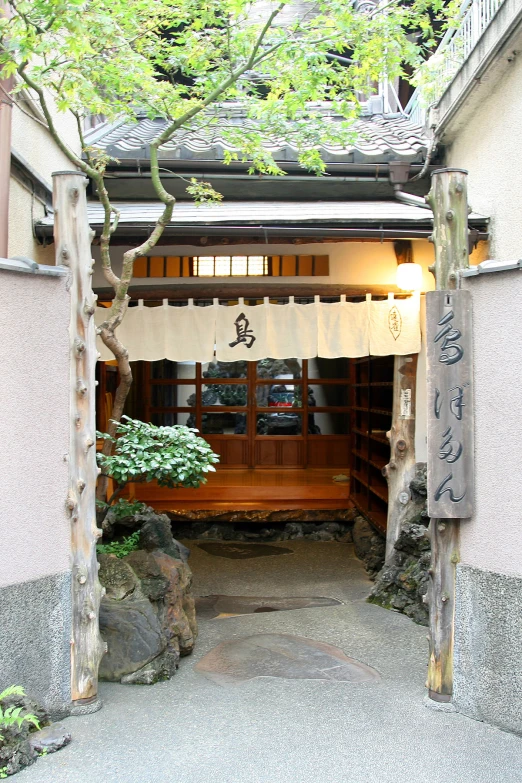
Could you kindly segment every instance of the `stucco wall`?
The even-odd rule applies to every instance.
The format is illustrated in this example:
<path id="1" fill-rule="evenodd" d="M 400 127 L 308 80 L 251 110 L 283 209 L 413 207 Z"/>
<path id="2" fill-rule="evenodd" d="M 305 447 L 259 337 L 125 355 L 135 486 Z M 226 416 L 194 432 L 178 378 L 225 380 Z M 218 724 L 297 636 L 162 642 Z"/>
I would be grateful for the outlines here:
<path id="1" fill-rule="evenodd" d="M 68 158 L 58 147 L 47 130 L 39 123 L 26 113 L 22 112 L 16 104 L 13 108 L 12 123 L 12 147 L 17 151 L 22 154 L 25 159 L 44 179 L 50 183 L 52 172 L 60 170 L 69 170 L 73 168 Z M 53 111 L 53 119 L 60 134 L 63 139 L 76 154 L 80 151 L 80 147 L 75 118 L 68 113 Z M 18 104 L 31 113 L 28 108 L 28 104 L 23 102 L 23 94 L 16 98 Z"/>
<path id="2" fill-rule="evenodd" d="M 69 448 L 69 369 L 68 350 L 69 298 L 65 288 L 65 278 L 55 278 L 0 271 L 0 365 L 2 369 L 0 377 L 0 440 L 3 446 L 0 452 L 0 534 L 2 557 L 0 567 L 0 587 L 68 571 L 70 567 L 70 533 L 64 505 L 68 489 L 68 467 L 65 458 Z"/>
<path id="3" fill-rule="evenodd" d="M 522 212 L 520 205 L 522 194 L 522 168 L 519 164 L 520 156 L 520 129 L 522 125 L 522 59 L 514 58 L 510 68 L 503 76 L 501 84 L 493 82 L 488 96 L 460 130 L 457 137 L 447 151 L 446 162 L 448 166 L 462 167 L 469 171 L 469 201 L 474 211 L 491 216 L 491 232 L 490 257 L 504 260 L 520 258 L 522 254 Z"/>
<path id="4" fill-rule="evenodd" d="M 62 170 L 70 170 L 74 167 L 52 138 L 49 132 L 33 117 L 28 102 L 24 100 L 24 93 L 17 95 L 12 115 L 12 133 L 11 146 L 43 179 L 52 191 L 52 172 Z M 13 177 L 11 177 L 9 200 L 9 256 L 25 256 L 43 264 L 54 264 L 54 249 L 50 246 L 46 248 L 37 243 L 33 236 L 33 223 L 45 215 L 45 208 L 41 201 Z M 79 153 L 80 148 L 75 119 L 70 115 L 53 111 L 55 124 L 62 138 L 75 153 Z M 25 109 L 24 113 L 20 107 Z"/>
<path id="5" fill-rule="evenodd" d="M 22 256 L 32 259 L 41 264 L 54 265 L 55 248 L 52 244 L 44 247 L 37 242 L 33 234 L 33 223 L 45 216 L 45 207 L 29 190 L 11 176 L 10 185 L 9 218 L 9 257 Z"/>
<path id="6" fill-rule="evenodd" d="M 377 285 L 395 285 L 397 263 L 392 242 L 341 242 L 337 243 L 303 244 L 280 244 L 213 246 L 198 248 L 194 246 L 160 246 L 149 254 L 152 255 L 249 255 L 259 254 L 274 255 L 319 255 L 328 254 L 330 258 L 330 275 L 326 277 L 270 278 L 263 278 L 262 283 L 268 285 L 294 282 L 298 284 L 329 284 L 340 283 L 348 285 L 368 284 Z M 423 266 L 424 274 L 423 279 L 425 290 L 433 289 L 433 276 L 428 271 L 428 265 L 433 263 L 433 246 L 423 239 L 413 242 L 415 261 Z M 194 283 L 194 278 L 165 279 L 152 278 L 135 280 L 136 285 L 157 285 L 172 283 L 181 285 Z M 93 281 L 93 287 L 107 287 L 99 262 L 99 252 L 94 248 L 94 256 L 97 260 Z M 252 278 L 213 278 L 211 282 L 228 283 L 245 283 L 252 282 Z M 113 250 L 114 266 L 119 269 L 121 256 L 125 249 L 117 247 Z"/>
<path id="7" fill-rule="evenodd" d="M 461 523 L 461 558 L 463 563 L 480 568 L 507 574 L 522 575 L 522 496 L 521 492 L 522 438 L 520 403 L 520 389 L 522 381 L 522 350 L 519 338 L 521 323 L 522 273 L 510 271 L 465 278 L 463 287 L 471 290 L 473 301 L 474 372 L 475 386 L 475 470 L 476 484 L 475 513 L 471 519 Z"/>

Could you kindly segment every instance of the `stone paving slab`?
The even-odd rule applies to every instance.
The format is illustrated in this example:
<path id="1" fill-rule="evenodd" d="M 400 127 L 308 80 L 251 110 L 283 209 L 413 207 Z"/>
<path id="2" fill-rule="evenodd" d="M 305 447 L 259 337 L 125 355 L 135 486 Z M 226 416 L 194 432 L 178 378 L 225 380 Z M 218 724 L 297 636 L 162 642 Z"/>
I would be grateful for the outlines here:
<path id="1" fill-rule="evenodd" d="M 326 680 L 342 682 L 368 682 L 377 681 L 381 678 L 377 671 L 345 655 L 339 648 L 308 638 L 287 634 L 275 634 L 256 634 L 240 639 L 223 642 L 204 656 L 195 667 L 195 671 L 220 685 L 238 684 L 258 677 L 275 677 L 285 679 Z"/>
<path id="2" fill-rule="evenodd" d="M 221 619 L 239 615 L 277 611 L 289 611 L 297 609 L 312 608 L 338 605 L 342 603 L 336 599 L 321 597 L 298 597 L 284 598 L 278 597 L 211 595 L 207 596 L 201 596 L 196 599 L 196 609 L 198 619 Z"/>

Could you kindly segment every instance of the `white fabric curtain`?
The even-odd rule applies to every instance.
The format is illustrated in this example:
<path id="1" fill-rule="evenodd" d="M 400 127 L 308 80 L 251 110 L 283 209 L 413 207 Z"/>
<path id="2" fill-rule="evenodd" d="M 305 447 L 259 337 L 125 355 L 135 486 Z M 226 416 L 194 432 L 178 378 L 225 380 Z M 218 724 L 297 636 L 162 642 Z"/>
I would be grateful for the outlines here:
<path id="1" fill-rule="evenodd" d="M 387 355 L 403 355 L 420 352 L 421 346 L 420 319 L 420 294 L 416 293 L 409 298 L 398 300 L 390 294 L 386 300 L 368 301 L 369 309 L 369 353 L 376 356 Z"/>
<path id="2" fill-rule="evenodd" d="M 325 358 L 337 358 L 341 357 L 358 358 L 369 354 L 369 316 L 368 301 L 357 303 L 347 303 L 344 296 L 339 303 L 329 303 L 320 304 L 317 309 L 318 335 L 318 356 Z"/>
<path id="3" fill-rule="evenodd" d="M 418 294 L 406 299 L 395 299 L 391 293 L 386 300 L 372 301 L 370 294 L 362 303 L 346 302 L 344 296 L 339 303 L 320 303 L 318 296 L 314 303 L 302 305 L 294 303 L 292 296 L 288 305 L 271 305 L 267 297 L 262 305 L 245 305 L 241 299 L 237 305 L 223 306 L 217 303 L 204 307 L 194 306 L 193 299 L 184 307 L 169 306 L 166 299 L 160 307 L 148 307 L 140 300 L 137 307 L 129 308 L 117 333 L 121 341 L 128 349 L 131 360 L 155 361 L 166 358 L 175 361 L 210 362 L 216 356 L 217 360 L 227 362 L 240 360 L 255 361 L 266 358 L 282 359 L 289 358 L 309 359 L 317 356 L 325 358 L 355 358 L 367 355 L 401 355 L 419 352 L 421 346 L 420 323 L 420 298 Z M 114 357 L 97 338 L 102 362 Z M 106 308 L 97 308 L 95 318 L 97 325 L 101 324 L 108 314 Z"/>
<path id="4" fill-rule="evenodd" d="M 207 362 L 212 361 L 214 355 L 216 322 L 216 305 L 205 307 L 194 306 L 192 299 L 186 307 L 170 307 L 166 299 L 160 307 L 145 307 L 142 299 L 136 307 L 129 307 L 122 322 L 115 333 L 128 350 L 131 361 L 155 361 L 159 360 Z M 101 361 L 108 361 L 115 358 L 98 336 L 97 343 Z M 96 308 L 95 321 L 98 327 L 107 317 L 107 308 Z"/>

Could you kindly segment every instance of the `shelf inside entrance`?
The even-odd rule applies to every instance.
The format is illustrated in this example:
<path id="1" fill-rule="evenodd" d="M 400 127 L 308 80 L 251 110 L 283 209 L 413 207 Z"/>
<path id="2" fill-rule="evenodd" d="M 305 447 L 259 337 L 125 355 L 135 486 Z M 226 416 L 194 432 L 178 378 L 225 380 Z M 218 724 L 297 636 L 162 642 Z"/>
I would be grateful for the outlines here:
<path id="1" fill-rule="evenodd" d="M 381 533 L 385 533 L 388 502 L 388 489 L 387 482 L 381 472 L 390 459 L 390 450 L 389 441 L 386 434 L 391 429 L 393 398 L 393 376 L 394 358 L 390 357 L 366 357 L 352 362 L 352 384 L 351 388 L 352 426 L 351 498 L 361 512 Z"/>

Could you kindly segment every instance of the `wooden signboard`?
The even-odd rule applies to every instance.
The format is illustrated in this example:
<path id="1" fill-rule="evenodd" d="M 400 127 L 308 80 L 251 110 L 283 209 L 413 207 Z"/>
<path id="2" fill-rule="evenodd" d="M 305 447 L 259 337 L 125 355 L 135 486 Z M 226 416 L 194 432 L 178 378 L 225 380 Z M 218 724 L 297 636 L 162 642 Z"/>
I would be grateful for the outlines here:
<path id="1" fill-rule="evenodd" d="M 472 343 L 472 316 L 470 292 L 465 290 L 442 290 L 427 293 L 427 370 L 428 392 L 428 513 L 431 518 L 469 518 L 473 512 L 474 478 Z"/>

